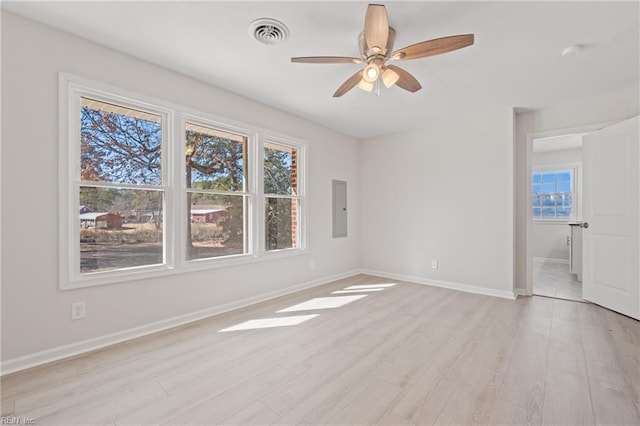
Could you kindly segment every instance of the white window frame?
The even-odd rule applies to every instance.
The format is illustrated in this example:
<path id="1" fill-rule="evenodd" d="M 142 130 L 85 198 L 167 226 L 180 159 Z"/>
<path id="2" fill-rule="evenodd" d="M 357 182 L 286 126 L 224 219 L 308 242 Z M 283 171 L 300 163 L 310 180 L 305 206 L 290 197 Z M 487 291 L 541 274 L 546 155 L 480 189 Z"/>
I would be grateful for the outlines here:
<path id="1" fill-rule="evenodd" d="M 259 184 L 258 197 L 260 201 L 259 207 L 261 224 L 260 229 L 259 248 L 258 252 L 260 256 L 285 256 L 290 252 L 300 250 L 305 250 L 307 240 L 306 175 L 303 171 L 307 169 L 306 162 L 306 144 L 275 134 L 267 134 L 260 140 L 259 147 Z M 270 143 L 296 149 L 297 153 L 297 197 L 298 201 L 297 216 L 297 229 L 298 247 L 272 250 L 266 250 L 266 231 L 265 227 L 266 217 L 266 198 L 268 197 L 292 199 L 289 195 L 283 196 L 279 196 L 275 194 L 264 194 L 264 151 L 265 143 Z"/>
<path id="2" fill-rule="evenodd" d="M 244 180 L 246 184 L 245 191 L 236 193 L 237 196 L 242 195 L 247 200 L 246 211 L 244 215 L 246 237 L 247 253 L 212 258 L 192 259 L 187 259 L 186 249 L 188 238 L 186 231 L 181 233 L 182 238 L 179 250 L 182 268 L 192 267 L 197 268 L 209 268 L 213 265 L 224 263 L 226 265 L 234 264 L 236 260 L 255 257 L 255 227 L 252 219 L 255 215 L 255 190 L 256 182 L 252 174 L 255 174 L 256 162 L 254 150 L 257 143 L 258 133 L 249 129 L 224 123 L 204 114 L 190 114 L 184 113 L 180 121 L 180 139 L 181 153 L 185 153 L 186 147 L 185 131 L 187 122 L 218 130 L 247 137 Z M 186 187 L 186 165 L 184 161 L 180 161 L 181 190 L 182 194 L 180 198 L 183 212 L 180 216 L 188 220 L 186 212 L 187 193 L 192 191 Z M 226 195 L 230 192 L 208 190 L 210 191 L 194 191 Z M 186 228 L 186 223 L 182 223 L 183 228 Z"/>
<path id="3" fill-rule="evenodd" d="M 145 279 L 269 260 L 281 257 L 307 254 L 307 210 L 306 206 L 307 142 L 258 127 L 239 122 L 65 73 L 59 73 L 59 275 L 59 290 L 66 290 Z M 80 176 L 80 99 L 84 96 L 154 113 L 162 116 L 162 189 L 164 193 L 163 239 L 164 264 L 90 273 L 80 273 L 80 261 L 78 216 Z M 188 260 L 186 250 L 186 203 L 187 197 L 184 155 L 186 144 L 184 129 L 187 122 L 247 136 L 246 188 L 243 194 L 248 203 L 245 214 L 247 238 L 247 253 L 213 258 Z M 298 152 L 298 233 L 299 247 L 274 251 L 265 251 L 263 175 L 263 159 L 264 140 L 296 148 Z M 145 189 L 159 189 L 154 186 L 99 183 L 104 186 Z"/>
<path id="4" fill-rule="evenodd" d="M 537 166 L 533 166 L 530 179 L 531 179 L 531 185 L 529 189 L 529 195 L 531 202 L 531 212 L 534 223 L 565 224 L 572 221 L 578 220 L 581 216 L 581 163 L 565 163 L 563 164 L 554 164 Z M 573 175 L 572 190 L 572 202 L 571 206 L 572 212 L 571 216 L 564 218 L 538 218 L 533 215 L 533 185 L 533 176 L 535 173 L 554 172 L 562 171 L 563 170 L 572 170 Z"/>

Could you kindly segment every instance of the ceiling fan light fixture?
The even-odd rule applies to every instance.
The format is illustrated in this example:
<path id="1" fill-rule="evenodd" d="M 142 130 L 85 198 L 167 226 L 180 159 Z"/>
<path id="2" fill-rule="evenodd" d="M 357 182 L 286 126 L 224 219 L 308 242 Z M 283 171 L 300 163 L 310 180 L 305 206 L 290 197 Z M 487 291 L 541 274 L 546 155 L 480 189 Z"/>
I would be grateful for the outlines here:
<path id="1" fill-rule="evenodd" d="M 382 79 L 385 86 L 385 87 L 389 88 L 393 86 L 399 80 L 400 76 L 393 70 L 389 68 L 385 68 L 382 73 Z"/>
<path id="2" fill-rule="evenodd" d="M 352 63 L 357 64 L 366 63 L 365 67 L 348 78 L 336 91 L 332 97 L 338 98 L 342 96 L 357 85 L 364 91 L 380 93 L 381 80 L 384 85 L 389 88 L 395 85 L 404 90 L 414 93 L 422 88 L 417 79 L 407 71 L 394 65 L 385 65 L 387 61 L 398 60 L 412 60 L 446 53 L 473 45 L 475 38 L 474 34 L 463 34 L 444 37 L 415 43 L 393 52 L 396 32 L 394 28 L 390 27 L 385 5 L 375 4 L 368 4 L 365 17 L 364 29 L 358 37 L 359 58 L 331 56 L 293 57 L 291 62 L 316 63 Z"/>
<path id="3" fill-rule="evenodd" d="M 372 92 L 374 87 L 374 82 L 372 82 L 368 81 L 363 78 L 363 80 L 362 78 L 358 84 L 358 87 L 363 90 L 368 92 Z"/>
<path id="4" fill-rule="evenodd" d="M 380 68 L 377 64 L 372 62 L 366 66 L 363 72 L 363 80 L 371 84 L 376 81 L 380 74 Z"/>

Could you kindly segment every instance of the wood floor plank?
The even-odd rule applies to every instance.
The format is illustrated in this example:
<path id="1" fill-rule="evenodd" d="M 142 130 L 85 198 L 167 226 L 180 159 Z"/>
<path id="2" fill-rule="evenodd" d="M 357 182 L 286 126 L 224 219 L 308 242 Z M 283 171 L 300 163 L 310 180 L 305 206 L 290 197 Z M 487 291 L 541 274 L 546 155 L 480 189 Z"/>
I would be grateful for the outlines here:
<path id="1" fill-rule="evenodd" d="M 38 424 L 45 425 L 96 425 L 111 424 L 118 418 L 134 412 L 148 405 L 167 398 L 167 395 L 161 387 L 156 383 L 152 383 L 124 393 L 110 400 L 96 399 L 87 400 L 80 404 L 74 405 L 46 416 L 38 416 Z"/>
<path id="2" fill-rule="evenodd" d="M 584 357 L 582 353 L 574 355 L 564 352 L 550 351 L 549 356 L 544 397 L 542 424 L 549 424 L 556 423 L 570 425 L 591 425 L 595 423 Z"/>
<path id="3" fill-rule="evenodd" d="M 69 363 L 65 363 L 60 365 L 54 364 L 50 368 L 38 367 L 21 372 L 11 374 L 2 378 L 0 385 L 2 392 L 2 399 L 13 398 L 32 392 L 46 385 L 61 383 L 76 379 L 78 377 L 78 373 L 75 367 Z"/>
<path id="4" fill-rule="evenodd" d="M 481 346 L 477 354 L 474 362 L 488 369 L 504 373 L 507 367 L 513 351 L 522 315 L 522 309 L 514 309 L 514 304 L 505 305 L 506 301 L 501 301 L 495 313 L 489 323 L 483 326 L 487 331 L 486 335 L 481 341 Z"/>
<path id="5" fill-rule="evenodd" d="M 465 342 L 473 339 L 472 330 L 478 327 L 480 317 L 485 316 L 490 312 L 490 299 L 469 298 L 469 304 L 462 298 L 456 305 L 456 309 L 459 309 L 459 315 L 451 319 L 448 324 L 429 322 L 420 327 L 414 335 L 418 340 L 411 341 L 409 345 L 403 344 L 389 356 L 383 365 L 376 374 L 382 379 L 406 389 L 412 386 L 425 368 L 424 363 L 424 358 L 434 358 L 438 356 L 435 352 L 441 351 L 446 347 L 457 337 L 456 348 L 462 346 Z"/>
<path id="6" fill-rule="evenodd" d="M 393 407 L 393 412 L 416 424 L 433 424 L 455 392 L 471 365 L 480 346 L 479 342 L 470 339 L 458 350 L 454 361 L 449 366 L 449 361 L 446 356 L 437 360 L 432 367 L 428 369 L 426 373 L 421 376 L 414 386 L 404 393 Z"/>
<path id="7" fill-rule="evenodd" d="M 236 413 L 222 420 L 221 423 L 225 425 L 262 425 L 275 423 L 279 416 L 279 415 L 271 410 L 259 401 L 255 401 L 243 408 Z"/>
<path id="8" fill-rule="evenodd" d="M 49 414 L 67 406 L 75 404 L 86 399 L 110 396 L 125 391 L 130 387 L 154 381 L 158 375 L 174 370 L 184 365 L 195 364 L 201 361 L 201 357 L 196 353 L 188 355 L 167 357 L 167 353 L 162 352 L 162 356 L 146 358 L 127 364 L 121 368 L 108 369 L 99 375 L 84 376 L 72 382 L 61 385 L 43 388 L 28 395 L 22 396 L 16 399 L 15 404 L 16 413 L 31 412 L 37 412 L 41 416 Z"/>
<path id="9" fill-rule="evenodd" d="M 400 393 L 402 389 L 396 386 L 392 385 L 380 380 L 376 380 L 369 388 L 365 390 L 347 407 L 330 420 L 330 424 L 375 424 L 382 420 L 390 406 Z"/>
<path id="10" fill-rule="evenodd" d="M 226 418 L 237 413 L 253 401 L 257 400 L 267 391 L 293 375 L 289 372 L 281 367 L 273 367 L 253 377 L 245 382 L 211 398 L 204 401 L 186 412 L 178 414 L 162 424 L 182 425 L 205 424 L 217 424 L 221 422 Z"/>
<path id="11" fill-rule="evenodd" d="M 384 417 L 376 424 L 381 425 L 406 426 L 412 426 L 415 425 L 404 418 L 399 416 L 391 410 L 384 415 Z"/>
<path id="12" fill-rule="evenodd" d="M 532 296 L 514 301 L 362 275 L 298 292 L 58 362 L 5 376 L 1 382 L 3 415 L 34 417 L 37 424 L 281 424 L 517 424 L 640 424 L 640 323 L 593 305 Z M 280 310 L 319 297 L 335 297 L 332 292 L 352 285 L 392 283 L 396 284 L 338 308 L 285 312 Z M 312 320 L 294 326 L 227 332 L 219 331 L 251 319 L 317 314 Z"/>
<path id="13" fill-rule="evenodd" d="M 498 394 L 499 399 L 517 406 L 525 410 L 527 418 L 534 419 L 542 416 L 546 372 L 552 321 L 553 311 L 553 300 L 540 297 L 535 297 L 526 304 L 516 337 L 512 354 L 501 385 Z"/>
<path id="14" fill-rule="evenodd" d="M 502 380 L 502 374 L 482 367 L 478 367 L 470 370 L 465 375 L 463 380 L 458 383 L 454 392 L 434 423 L 439 424 L 474 425 L 479 424 L 483 425 L 488 423 L 494 405 L 497 398 L 497 391 Z"/>
<path id="15" fill-rule="evenodd" d="M 632 386 L 627 379 L 627 375 L 633 373 L 625 372 L 619 361 L 614 339 L 605 324 L 603 314 L 590 307 L 584 307 L 580 310 L 594 320 L 581 325 L 581 329 L 586 363 L 592 400 L 595 422 L 599 424 L 640 424 L 640 414 L 637 407 Z"/>
<path id="16" fill-rule="evenodd" d="M 524 409 L 514 405 L 498 399 L 495 403 L 488 424 L 498 426 L 529 425 L 537 425 L 541 424 L 541 418 L 539 417 L 535 419 L 528 418 L 527 413 Z"/>
<path id="17" fill-rule="evenodd" d="M 484 303 L 481 309 L 475 309 L 474 313 L 467 312 L 460 317 L 464 324 L 455 324 L 455 332 L 449 332 L 449 337 L 438 341 L 426 341 L 436 350 L 427 358 L 434 360 L 427 364 L 423 364 L 423 368 L 416 374 L 416 378 L 411 381 L 412 385 L 403 394 L 393 408 L 395 413 L 417 424 L 429 424 L 433 423 L 447 402 L 465 373 L 475 364 L 482 342 L 473 338 L 478 325 L 483 323 L 478 319 L 485 318 L 490 313 L 495 301 L 491 300 Z"/>
<path id="18" fill-rule="evenodd" d="M 170 372 L 166 375 L 158 378 L 158 382 L 167 393 L 171 395 L 214 377 L 239 376 L 251 376 L 258 373 L 266 367 L 277 364 L 284 356 L 292 351 L 293 345 L 286 344 L 279 345 L 269 350 L 254 351 L 246 353 L 242 357 L 238 357 L 235 363 L 224 362 L 220 363 L 215 360 L 204 360 L 196 365 L 192 365 L 187 368 Z"/>
<path id="19" fill-rule="evenodd" d="M 77 359 L 72 363 L 77 370 L 79 375 L 86 374 L 93 371 L 98 370 L 131 358 L 139 353 L 131 345 L 125 342 L 97 350 L 83 357 Z"/>
<path id="20" fill-rule="evenodd" d="M 2 399 L 1 412 L 0 416 L 4 417 L 8 416 L 12 416 L 15 410 L 15 401 L 12 399 Z"/>
<path id="21" fill-rule="evenodd" d="M 619 315 L 611 311 L 603 312 L 607 329 L 608 329 L 617 349 L 617 358 L 622 369 L 625 378 L 628 384 L 633 391 L 633 397 L 636 408 L 640 413 L 640 349 L 640 324 L 638 321 L 625 316 Z"/>

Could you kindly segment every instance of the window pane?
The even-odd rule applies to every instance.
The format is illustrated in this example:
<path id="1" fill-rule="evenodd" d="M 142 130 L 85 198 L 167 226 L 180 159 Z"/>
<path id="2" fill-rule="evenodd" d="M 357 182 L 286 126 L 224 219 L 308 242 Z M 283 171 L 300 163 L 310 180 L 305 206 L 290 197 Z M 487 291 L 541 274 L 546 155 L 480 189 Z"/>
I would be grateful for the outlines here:
<path id="1" fill-rule="evenodd" d="M 555 218 L 555 207 L 543 207 L 542 210 L 542 218 Z"/>
<path id="2" fill-rule="evenodd" d="M 265 194 L 293 195 L 297 195 L 297 149 L 272 143 L 266 142 L 264 145 L 264 190 Z"/>
<path id="3" fill-rule="evenodd" d="M 559 195 L 558 196 L 558 200 L 557 204 L 559 205 L 566 206 L 571 206 L 572 203 L 571 194 L 561 194 Z"/>
<path id="4" fill-rule="evenodd" d="M 545 194 L 541 196 L 543 206 L 555 206 L 556 202 L 555 203 L 555 198 L 553 195 L 547 194 Z"/>
<path id="5" fill-rule="evenodd" d="M 297 247 L 297 220 L 298 200 L 294 198 L 272 198 L 266 197 L 266 215 L 265 219 L 266 243 L 266 250 L 276 250 Z"/>
<path id="6" fill-rule="evenodd" d="M 247 253 L 245 238 L 245 196 L 239 195 L 218 195 L 202 193 L 188 193 L 188 218 L 187 225 L 188 229 L 187 256 L 188 260 L 211 258 Z"/>
<path id="7" fill-rule="evenodd" d="M 533 217 L 536 218 L 540 218 L 541 214 L 541 208 L 537 207 L 534 207 L 533 210 Z"/>
<path id="8" fill-rule="evenodd" d="M 542 186 L 542 192 L 547 194 L 556 192 L 555 187 L 555 183 L 544 183 Z"/>
<path id="9" fill-rule="evenodd" d="M 534 173 L 532 179 L 533 179 L 533 183 L 540 183 L 542 182 L 542 178 L 540 173 Z"/>
<path id="10" fill-rule="evenodd" d="M 162 132 L 161 117 L 155 114 L 103 102 L 87 98 L 81 98 L 80 122 L 81 126 L 81 181 L 101 181 L 132 184 L 161 184 L 161 152 Z"/>
<path id="11" fill-rule="evenodd" d="M 561 171 L 557 172 L 557 180 L 560 181 L 570 181 L 571 179 L 572 171 L 566 170 L 568 171 Z"/>
<path id="12" fill-rule="evenodd" d="M 571 216 L 571 207 L 558 207 L 557 210 L 557 217 L 562 218 L 566 218 Z"/>
<path id="13" fill-rule="evenodd" d="M 555 183 L 556 179 L 556 173 L 554 172 L 545 172 L 547 173 L 542 173 L 542 182 L 545 183 Z"/>
<path id="14" fill-rule="evenodd" d="M 80 202 L 79 222 L 80 232 L 80 273 L 86 273 L 113 270 L 163 263 L 163 191 L 138 190 L 110 188 L 80 187 Z"/>
<path id="15" fill-rule="evenodd" d="M 209 189 L 225 191 L 244 191 L 247 137 L 186 122 L 186 161 L 187 187 L 197 189 Z"/>
<path id="16" fill-rule="evenodd" d="M 571 183 L 569 182 L 558 182 L 557 187 L 557 191 L 560 192 L 571 192 Z"/>

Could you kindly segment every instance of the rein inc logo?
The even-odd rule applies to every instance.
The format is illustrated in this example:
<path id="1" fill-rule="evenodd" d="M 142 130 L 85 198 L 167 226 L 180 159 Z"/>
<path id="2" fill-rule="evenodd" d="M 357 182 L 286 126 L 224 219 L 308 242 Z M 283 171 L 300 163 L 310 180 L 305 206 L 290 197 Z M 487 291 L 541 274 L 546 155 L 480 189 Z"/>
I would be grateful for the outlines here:
<path id="1" fill-rule="evenodd" d="M 36 423 L 34 418 L 23 417 L 15 416 L 3 416 L 1 417 L 0 418 L 0 424 L 5 425 L 35 425 Z"/>

